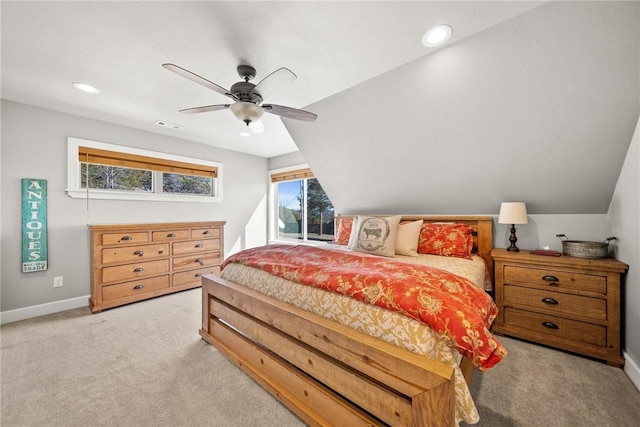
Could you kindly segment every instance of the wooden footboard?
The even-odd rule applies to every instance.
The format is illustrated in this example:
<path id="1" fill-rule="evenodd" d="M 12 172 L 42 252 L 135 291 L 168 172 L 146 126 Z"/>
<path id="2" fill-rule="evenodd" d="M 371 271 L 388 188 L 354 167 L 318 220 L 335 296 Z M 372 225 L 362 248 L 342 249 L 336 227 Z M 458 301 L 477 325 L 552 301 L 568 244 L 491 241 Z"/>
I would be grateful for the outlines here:
<path id="1" fill-rule="evenodd" d="M 380 425 L 407 426 L 455 426 L 455 400 L 452 367 L 397 347 L 352 329 L 242 287 L 216 276 L 204 276 L 203 281 L 203 313 L 201 334 L 204 340 L 215 346 L 229 359 L 254 379 L 309 425 L 337 426 Z"/>

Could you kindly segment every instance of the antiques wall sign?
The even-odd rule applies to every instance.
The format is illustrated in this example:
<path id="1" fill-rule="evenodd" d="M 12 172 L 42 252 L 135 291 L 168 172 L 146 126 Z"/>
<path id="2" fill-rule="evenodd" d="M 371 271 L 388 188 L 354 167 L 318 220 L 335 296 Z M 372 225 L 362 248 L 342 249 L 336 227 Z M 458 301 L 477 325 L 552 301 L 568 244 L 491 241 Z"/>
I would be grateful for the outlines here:
<path id="1" fill-rule="evenodd" d="M 47 181 L 40 179 L 34 179 L 22 178 L 22 273 L 47 270 Z"/>

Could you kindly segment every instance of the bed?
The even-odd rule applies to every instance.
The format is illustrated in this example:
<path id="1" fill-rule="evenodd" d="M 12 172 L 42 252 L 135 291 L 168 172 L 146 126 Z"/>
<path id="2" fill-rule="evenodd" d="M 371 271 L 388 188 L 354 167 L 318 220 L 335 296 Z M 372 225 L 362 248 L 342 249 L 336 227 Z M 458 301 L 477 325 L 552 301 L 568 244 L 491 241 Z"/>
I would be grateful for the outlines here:
<path id="1" fill-rule="evenodd" d="M 240 263 L 228 263 L 221 276 L 203 276 L 201 336 L 249 375 L 309 425 L 373 425 L 452 426 L 462 421 L 475 423 L 478 416 L 467 386 L 475 367 L 470 357 L 461 357 L 446 340 L 433 338 L 434 331 L 420 322 L 344 295 L 327 296 L 330 292 L 295 283 L 286 274 L 280 277 L 256 267 Z M 484 277 L 491 277 L 492 218 L 471 216 L 402 216 L 401 223 L 445 223 L 464 224 L 473 230 L 473 257 L 485 267 Z M 368 324 L 370 318 L 382 319 L 391 329 L 382 335 Z M 359 326 L 344 318 L 344 312 L 351 312 L 354 307 Z M 329 246 L 324 251 L 335 257 L 345 249 Z M 428 348 L 421 348 L 421 336 L 428 336 L 432 342 Z M 417 331 L 415 337 L 403 342 L 406 330 Z M 416 262 L 411 259 L 400 259 L 408 266 Z M 278 259 L 288 249 L 284 248 L 273 259 Z M 342 216 L 337 221 L 353 218 Z"/>

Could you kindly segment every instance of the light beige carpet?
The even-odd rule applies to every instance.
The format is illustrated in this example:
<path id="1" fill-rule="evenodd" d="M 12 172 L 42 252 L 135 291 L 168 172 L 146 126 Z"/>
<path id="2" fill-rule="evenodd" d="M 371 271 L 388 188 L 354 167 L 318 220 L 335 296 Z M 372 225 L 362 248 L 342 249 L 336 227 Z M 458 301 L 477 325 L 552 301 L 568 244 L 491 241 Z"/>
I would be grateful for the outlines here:
<path id="1" fill-rule="evenodd" d="M 94 314 L 85 308 L 3 325 L 1 329 L 0 424 L 4 427 L 139 426 L 143 427 L 184 426 L 242 427 L 249 426 L 300 426 L 304 424 L 248 377 L 202 340 L 197 332 L 200 325 L 200 290 L 196 289 Z M 484 374 L 476 373 L 471 388 L 481 416 L 480 426 L 563 426 L 636 426 L 640 416 L 640 393 L 622 371 L 591 360 L 516 340 L 500 337 L 510 355 L 492 370 Z"/>

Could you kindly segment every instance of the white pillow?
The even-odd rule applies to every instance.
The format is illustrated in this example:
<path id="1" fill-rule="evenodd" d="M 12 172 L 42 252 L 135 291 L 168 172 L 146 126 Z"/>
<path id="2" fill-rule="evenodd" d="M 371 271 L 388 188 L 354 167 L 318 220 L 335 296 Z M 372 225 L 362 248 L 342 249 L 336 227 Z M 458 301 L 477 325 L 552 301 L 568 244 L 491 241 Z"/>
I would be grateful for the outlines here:
<path id="1" fill-rule="evenodd" d="M 402 215 L 384 218 L 380 217 L 375 217 L 359 216 L 356 226 L 357 231 L 354 237 L 353 245 L 349 245 L 352 251 L 384 256 L 391 257 L 395 256 L 395 248 L 399 223 Z"/>
<path id="2" fill-rule="evenodd" d="M 422 224 L 423 226 L 423 220 L 419 220 L 408 223 L 399 225 L 396 242 L 395 253 L 401 255 L 418 256 L 417 250 Z"/>

